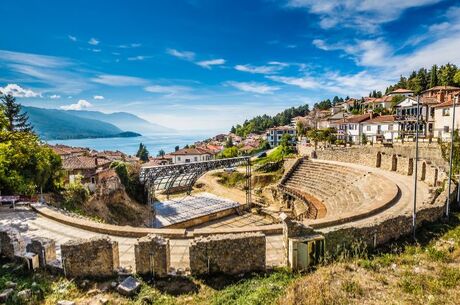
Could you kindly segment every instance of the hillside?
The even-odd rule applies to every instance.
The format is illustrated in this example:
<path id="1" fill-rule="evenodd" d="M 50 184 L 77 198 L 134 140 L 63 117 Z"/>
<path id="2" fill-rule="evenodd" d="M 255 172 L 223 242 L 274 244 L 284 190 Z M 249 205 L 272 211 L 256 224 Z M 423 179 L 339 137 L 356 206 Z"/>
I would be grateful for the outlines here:
<path id="1" fill-rule="evenodd" d="M 165 133 L 174 133 L 176 130 L 162 126 L 158 124 L 152 123 L 132 114 L 124 112 L 107 113 L 103 113 L 98 111 L 86 111 L 68 110 L 67 112 L 71 114 L 82 118 L 98 120 L 104 122 L 112 124 L 124 130 L 129 130 L 140 133 L 144 134 Z"/>
<path id="2" fill-rule="evenodd" d="M 40 108 L 23 106 L 23 111 L 27 112 L 31 123 L 34 127 L 35 132 L 44 140 L 57 139 L 70 139 L 85 138 L 108 137 L 116 136 L 120 134 L 124 134 L 123 130 L 112 124 L 93 119 L 89 119 L 75 116 L 62 110 L 50 109 L 44 109 Z M 139 134 L 130 134 L 134 136 Z"/>

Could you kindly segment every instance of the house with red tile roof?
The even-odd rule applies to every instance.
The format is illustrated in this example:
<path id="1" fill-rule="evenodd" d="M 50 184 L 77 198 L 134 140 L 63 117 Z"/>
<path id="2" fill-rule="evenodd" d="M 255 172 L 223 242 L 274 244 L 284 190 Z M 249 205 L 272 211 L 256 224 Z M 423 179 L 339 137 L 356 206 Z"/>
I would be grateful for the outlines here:
<path id="1" fill-rule="evenodd" d="M 184 148 L 169 154 L 173 156 L 173 164 L 179 164 L 195 162 L 206 161 L 213 159 L 213 153 L 207 149 L 201 148 Z"/>
<path id="2" fill-rule="evenodd" d="M 392 142 L 399 137 L 399 126 L 394 115 L 381 115 L 383 116 L 378 116 L 371 119 L 367 120 L 362 123 L 362 132 L 366 137 L 368 141 L 374 142 L 384 142 L 382 141 Z"/>
<path id="3" fill-rule="evenodd" d="M 442 139 L 444 141 L 450 141 L 451 137 L 452 125 L 452 117 L 454 114 L 454 109 L 453 107 L 455 99 L 454 100 L 446 101 L 437 105 L 433 107 L 434 109 L 434 133 L 435 137 Z M 460 129 L 460 102 L 455 102 L 455 129 Z"/>

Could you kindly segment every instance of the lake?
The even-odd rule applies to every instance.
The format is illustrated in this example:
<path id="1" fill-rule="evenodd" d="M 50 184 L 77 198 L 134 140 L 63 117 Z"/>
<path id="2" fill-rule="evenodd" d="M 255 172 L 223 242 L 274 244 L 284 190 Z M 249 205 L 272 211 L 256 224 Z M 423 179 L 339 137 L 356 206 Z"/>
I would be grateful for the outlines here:
<path id="1" fill-rule="evenodd" d="M 59 140 L 50 140 L 46 142 L 51 145 L 58 144 L 79 147 L 85 147 L 100 151 L 105 150 L 109 150 L 114 151 L 118 150 L 129 155 L 135 155 L 141 142 L 146 145 L 150 155 L 155 156 L 162 148 L 166 153 L 174 151 L 175 146 L 179 145 L 181 148 L 188 144 L 192 144 L 197 141 L 203 140 L 211 137 L 215 135 L 215 133 L 211 132 L 209 133 L 194 133 L 193 135 L 187 134 L 163 134 L 147 135 L 138 137 L 124 138 L 101 138 L 81 139 Z"/>

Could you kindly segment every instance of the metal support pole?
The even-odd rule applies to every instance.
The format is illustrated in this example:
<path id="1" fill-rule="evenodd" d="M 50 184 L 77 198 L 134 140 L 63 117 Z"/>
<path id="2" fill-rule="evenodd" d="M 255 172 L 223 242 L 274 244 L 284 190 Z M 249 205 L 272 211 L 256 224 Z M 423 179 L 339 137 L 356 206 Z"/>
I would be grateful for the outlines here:
<path id="1" fill-rule="evenodd" d="M 420 98 L 421 97 L 417 96 L 417 109 L 416 113 L 417 117 L 416 124 L 416 140 L 415 161 L 414 182 L 413 208 L 412 223 L 413 229 L 413 238 L 415 241 L 416 237 L 416 221 L 417 203 L 416 205 L 417 197 L 417 182 L 418 170 L 419 148 L 419 130 L 420 102 Z"/>
<path id="2" fill-rule="evenodd" d="M 451 136 L 451 140 L 449 168 L 448 190 L 448 196 L 446 206 L 446 216 L 448 219 L 449 215 L 449 210 L 451 202 L 451 195 L 450 197 L 451 189 L 452 176 L 453 164 L 454 139 L 455 123 L 455 113 L 456 105 L 458 101 L 458 96 L 455 96 L 453 103 L 452 119 Z"/>

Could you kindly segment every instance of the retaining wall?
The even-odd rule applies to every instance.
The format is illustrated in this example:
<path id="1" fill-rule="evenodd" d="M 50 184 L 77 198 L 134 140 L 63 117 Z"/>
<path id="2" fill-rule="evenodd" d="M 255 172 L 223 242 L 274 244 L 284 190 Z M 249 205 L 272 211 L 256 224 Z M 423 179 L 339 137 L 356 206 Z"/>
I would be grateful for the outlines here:
<path id="1" fill-rule="evenodd" d="M 192 275 L 200 275 L 212 273 L 221 273 L 237 275 L 254 271 L 264 271 L 266 266 L 266 239 L 264 234 L 260 233 L 245 233 L 241 234 L 229 234 L 195 238 L 191 243 L 189 250 L 190 254 L 190 267 Z"/>
<path id="2" fill-rule="evenodd" d="M 152 234 L 138 239 L 138 241 L 135 245 L 135 257 L 136 273 L 141 275 L 152 274 L 159 277 L 166 276 L 168 272 L 170 263 L 170 249 L 169 240 L 159 236 Z"/>
<path id="3" fill-rule="evenodd" d="M 71 240 L 61 245 L 61 251 L 62 259 L 65 275 L 72 278 L 92 277 L 93 278 L 105 278 L 113 276 L 119 267 L 119 254 L 118 243 L 114 241 L 111 241 L 109 237 L 94 237 L 96 238 L 87 239 Z"/>

